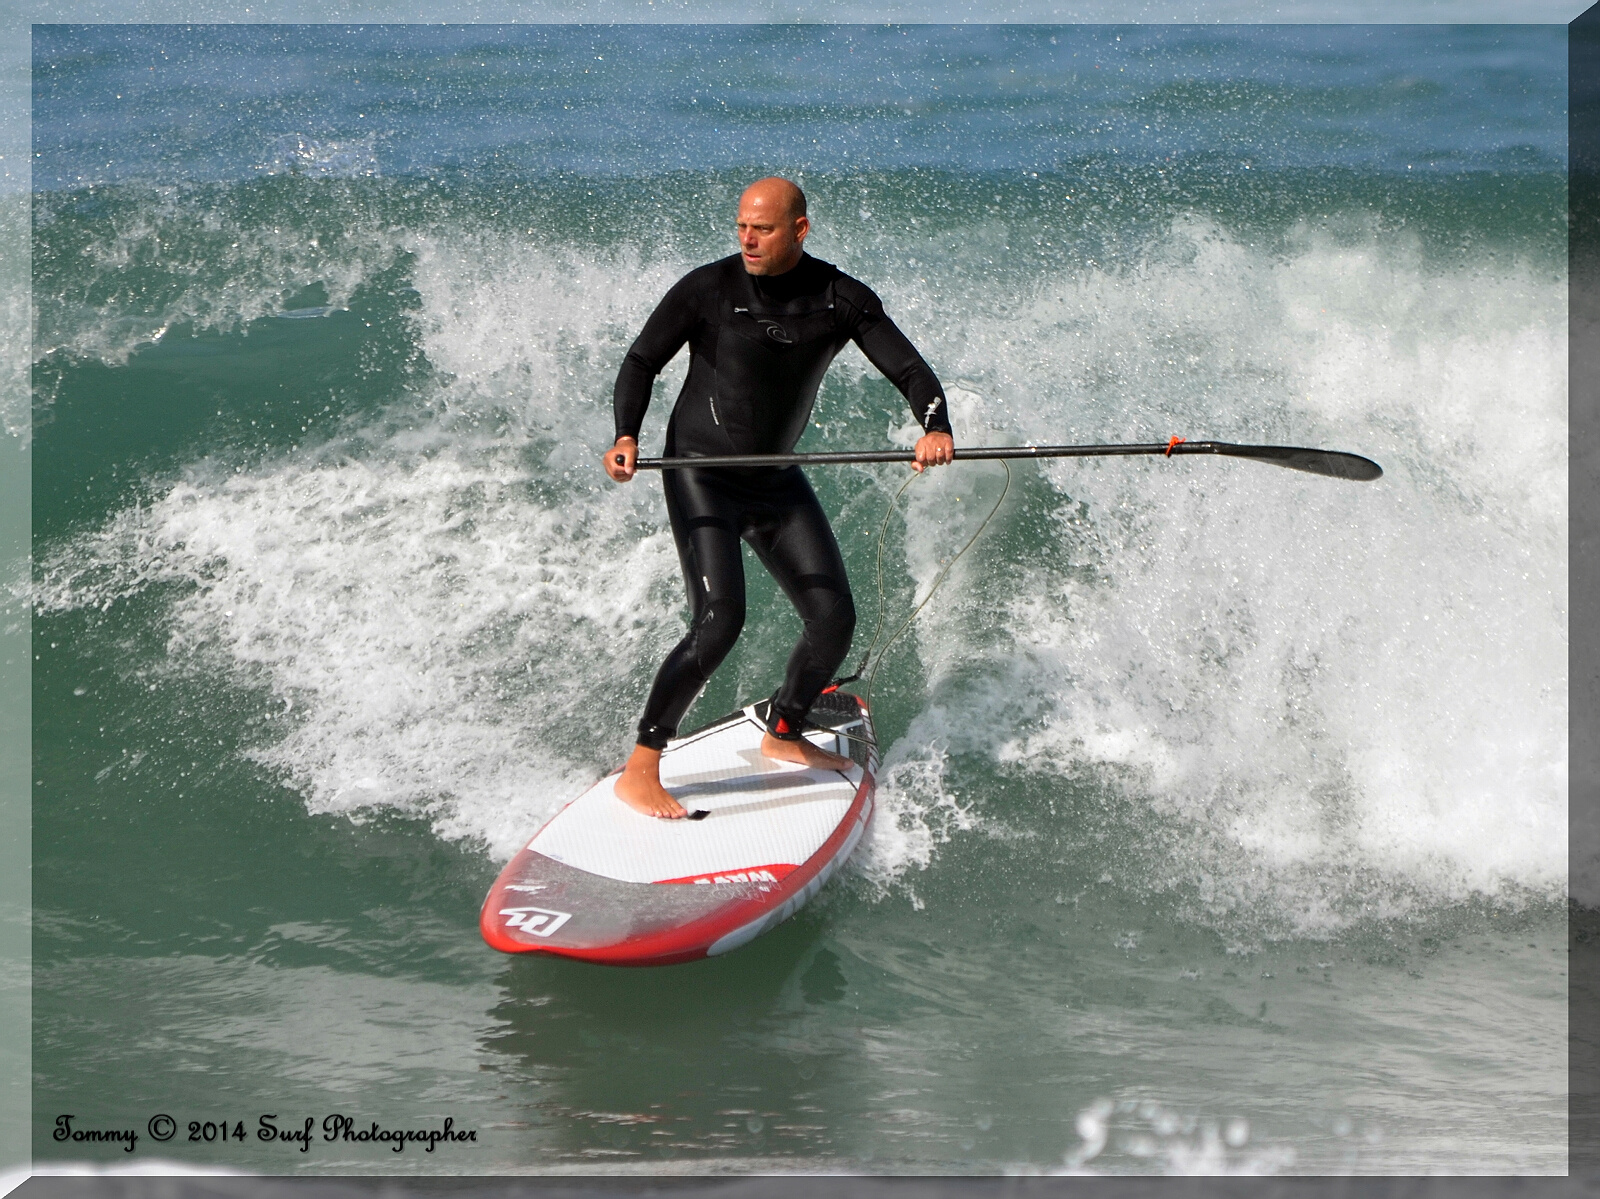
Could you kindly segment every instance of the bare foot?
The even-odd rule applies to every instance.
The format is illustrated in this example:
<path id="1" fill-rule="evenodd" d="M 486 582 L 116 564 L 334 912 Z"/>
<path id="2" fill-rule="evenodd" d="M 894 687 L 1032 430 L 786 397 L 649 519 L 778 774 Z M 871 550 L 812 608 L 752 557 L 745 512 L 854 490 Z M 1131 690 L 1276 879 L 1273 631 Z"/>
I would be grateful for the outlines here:
<path id="1" fill-rule="evenodd" d="M 782 740 L 767 732 L 762 739 L 760 751 L 764 756 L 776 760 L 800 764 L 812 769 L 835 771 L 849 771 L 855 764 L 851 759 L 822 749 L 807 740 Z"/>
<path id="2" fill-rule="evenodd" d="M 661 751 L 637 744 L 630 758 L 614 785 L 614 793 L 628 806 L 645 815 L 668 819 L 677 819 L 686 816 L 686 811 L 660 783 L 659 766 Z"/>

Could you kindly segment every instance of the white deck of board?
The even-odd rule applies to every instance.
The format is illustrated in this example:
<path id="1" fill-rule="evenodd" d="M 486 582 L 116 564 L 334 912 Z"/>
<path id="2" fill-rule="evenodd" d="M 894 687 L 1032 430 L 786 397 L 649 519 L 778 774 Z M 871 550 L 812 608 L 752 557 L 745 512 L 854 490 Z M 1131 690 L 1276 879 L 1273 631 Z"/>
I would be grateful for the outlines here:
<path id="1" fill-rule="evenodd" d="M 670 744 L 662 757 L 662 782 L 685 808 L 709 812 L 703 820 L 662 820 L 635 812 L 613 794 L 615 775 L 604 779 L 565 808 L 535 835 L 528 848 L 574 868 L 622 881 L 646 883 L 704 875 L 729 874 L 775 864 L 800 865 L 817 851 L 842 821 L 864 776 L 856 764 L 846 773 L 816 771 L 767 759 L 758 752 L 763 730 L 753 717 L 710 734 Z M 820 747 L 843 753 L 837 737 L 815 732 L 807 737 Z"/>

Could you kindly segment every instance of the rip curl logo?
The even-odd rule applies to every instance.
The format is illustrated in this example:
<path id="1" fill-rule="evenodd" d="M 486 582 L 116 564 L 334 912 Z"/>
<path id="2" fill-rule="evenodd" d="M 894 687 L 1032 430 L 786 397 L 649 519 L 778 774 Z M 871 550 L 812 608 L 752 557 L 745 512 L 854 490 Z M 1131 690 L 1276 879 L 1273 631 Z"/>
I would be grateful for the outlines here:
<path id="1" fill-rule="evenodd" d="M 765 329 L 770 338 L 782 344 L 794 344 L 793 340 L 781 324 L 771 318 L 759 316 L 750 312 L 749 307 L 735 306 L 733 310 L 736 314 L 744 314 L 759 322 Z"/>
<path id="2" fill-rule="evenodd" d="M 515 929 L 542 938 L 548 938 L 572 918 L 570 913 L 532 907 L 517 907 L 500 910 L 499 914 L 508 918 L 505 923 L 507 928 Z"/>
<path id="3" fill-rule="evenodd" d="M 793 340 L 782 326 L 775 321 L 765 318 L 757 318 L 765 328 L 768 336 L 775 341 L 785 345 L 794 344 Z"/>

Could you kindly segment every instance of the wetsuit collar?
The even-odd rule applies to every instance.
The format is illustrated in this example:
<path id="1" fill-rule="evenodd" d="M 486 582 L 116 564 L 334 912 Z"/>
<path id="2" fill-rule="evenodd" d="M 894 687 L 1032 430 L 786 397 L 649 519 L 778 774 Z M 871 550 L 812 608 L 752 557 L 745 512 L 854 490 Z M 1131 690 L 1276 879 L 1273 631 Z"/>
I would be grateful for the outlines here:
<path id="1" fill-rule="evenodd" d="M 824 264 L 803 252 L 800 260 L 793 268 L 779 275 L 747 275 L 756 294 L 765 300 L 782 303 L 803 295 L 815 294 L 827 283 L 829 274 Z"/>

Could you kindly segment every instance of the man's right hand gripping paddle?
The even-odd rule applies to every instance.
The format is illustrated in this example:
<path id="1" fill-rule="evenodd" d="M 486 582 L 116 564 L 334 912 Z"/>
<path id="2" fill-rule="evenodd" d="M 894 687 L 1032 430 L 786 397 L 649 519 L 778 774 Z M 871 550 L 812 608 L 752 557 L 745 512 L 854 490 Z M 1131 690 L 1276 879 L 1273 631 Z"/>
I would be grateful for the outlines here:
<path id="1" fill-rule="evenodd" d="M 605 454 L 603 458 L 604 469 L 614 482 L 629 482 L 635 476 L 638 451 L 637 441 L 630 437 L 621 437 Z"/>

